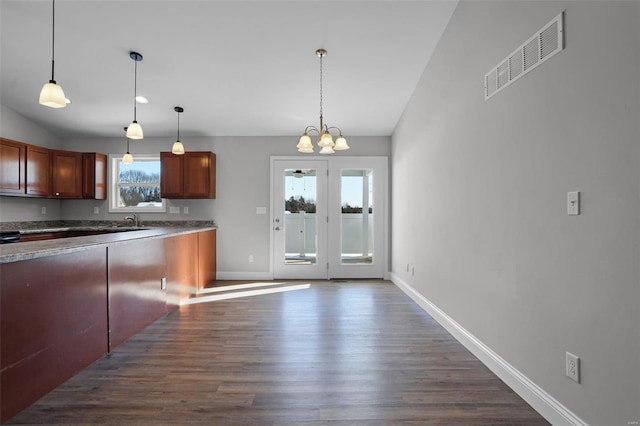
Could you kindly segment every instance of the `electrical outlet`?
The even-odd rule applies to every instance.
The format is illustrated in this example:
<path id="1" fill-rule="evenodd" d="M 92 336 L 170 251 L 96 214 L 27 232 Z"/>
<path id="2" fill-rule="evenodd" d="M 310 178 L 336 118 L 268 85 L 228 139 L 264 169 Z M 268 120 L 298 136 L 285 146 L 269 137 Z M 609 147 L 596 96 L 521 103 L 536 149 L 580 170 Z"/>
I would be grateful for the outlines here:
<path id="1" fill-rule="evenodd" d="M 250 263 L 254 262 L 254 257 L 253 255 L 249 255 L 248 258 L 248 262 Z"/>
<path id="2" fill-rule="evenodd" d="M 189 213 L 189 207 L 185 206 L 183 208 L 183 213 L 186 215 L 190 214 Z"/>
<path id="3" fill-rule="evenodd" d="M 46 215 L 47 213 L 47 208 L 44 206 L 42 206 L 41 209 L 41 213 L 42 215 Z"/>
<path id="4" fill-rule="evenodd" d="M 95 214 L 99 214 L 99 207 L 94 207 L 93 209 L 93 213 Z"/>
<path id="5" fill-rule="evenodd" d="M 580 358 L 573 354 L 566 352 L 566 376 L 578 383 L 580 383 Z"/>

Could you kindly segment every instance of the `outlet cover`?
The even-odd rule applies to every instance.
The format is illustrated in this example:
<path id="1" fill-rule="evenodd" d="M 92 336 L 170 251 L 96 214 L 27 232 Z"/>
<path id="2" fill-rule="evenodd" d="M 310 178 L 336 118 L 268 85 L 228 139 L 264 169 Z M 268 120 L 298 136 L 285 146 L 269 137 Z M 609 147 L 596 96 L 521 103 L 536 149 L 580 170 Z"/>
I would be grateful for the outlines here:
<path id="1" fill-rule="evenodd" d="M 169 213 L 172 214 L 180 214 L 180 207 L 178 206 L 171 206 L 170 209 Z"/>
<path id="2" fill-rule="evenodd" d="M 566 351 L 566 376 L 578 383 L 580 383 L 580 358 L 573 354 Z"/>

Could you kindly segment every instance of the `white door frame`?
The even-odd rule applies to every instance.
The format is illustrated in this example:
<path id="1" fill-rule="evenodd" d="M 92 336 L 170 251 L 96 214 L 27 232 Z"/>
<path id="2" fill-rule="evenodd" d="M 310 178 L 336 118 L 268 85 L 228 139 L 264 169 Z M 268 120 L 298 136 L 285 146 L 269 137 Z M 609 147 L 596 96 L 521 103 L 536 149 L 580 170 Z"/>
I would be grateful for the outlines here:
<path id="1" fill-rule="evenodd" d="M 270 240 L 270 265 L 271 279 L 275 277 L 274 264 L 275 253 L 274 248 L 274 237 L 276 202 L 274 195 L 274 170 L 275 162 L 280 160 L 300 162 L 311 161 L 326 161 L 329 169 L 329 178 L 328 185 L 330 197 L 333 197 L 332 193 L 339 194 L 340 190 L 331 192 L 331 188 L 340 188 L 340 171 L 344 169 L 375 168 L 374 185 L 380 188 L 382 195 L 374 201 L 376 217 L 376 222 L 381 228 L 375 241 L 375 267 L 371 268 L 373 275 L 365 277 L 360 274 L 349 274 L 349 266 L 345 267 L 336 262 L 336 255 L 330 260 L 331 264 L 329 278 L 380 278 L 389 279 L 389 204 L 390 200 L 389 191 L 388 157 L 384 156 L 317 156 L 271 156 L 270 161 L 270 221 L 271 225 Z M 334 237 L 340 233 L 340 228 L 335 224 L 340 221 L 330 221 L 328 244 L 328 251 L 335 252 L 336 246 L 339 253 L 339 238 Z M 339 198 L 328 199 L 328 205 L 340 203 Z"/>

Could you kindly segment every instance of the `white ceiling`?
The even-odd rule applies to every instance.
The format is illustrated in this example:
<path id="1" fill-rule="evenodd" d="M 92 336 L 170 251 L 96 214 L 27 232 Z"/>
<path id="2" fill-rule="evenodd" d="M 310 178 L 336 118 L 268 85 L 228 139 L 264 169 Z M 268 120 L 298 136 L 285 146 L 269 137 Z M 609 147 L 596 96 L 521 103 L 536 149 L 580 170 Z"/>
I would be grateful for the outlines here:
<path id="1" fill-rule="evenodd" d="M 147 137 L 162 137 L 175 134 L 177 125 L 176 104 L 186 109 L 180 118 L 181 136 L 273 136 L 301 134 L 307 125 L 319 125 L 319 61 L 314 52 L 321 47 L 329 51 L 324 60 L 324 118 L 329 125 L 340 127 L 345 135 L 390 136 L 458 1 L 268 1 L 182 1 L 56 0 L 55 77 L 73 103 L 66 108 L 53 109 L 38 105 L 39 90 L 50 78 L 52 1 L 1 0 L 0 103 L 65 137 L 91 136 L 116 137 L 123 135 L 122 128 L 132 120 L 134 62 L 128 56 L 133 49 L 145 57 L 138 65 L 138 93 L 148 97 L 150 104 L 138 105 L 138 119 Z"/>

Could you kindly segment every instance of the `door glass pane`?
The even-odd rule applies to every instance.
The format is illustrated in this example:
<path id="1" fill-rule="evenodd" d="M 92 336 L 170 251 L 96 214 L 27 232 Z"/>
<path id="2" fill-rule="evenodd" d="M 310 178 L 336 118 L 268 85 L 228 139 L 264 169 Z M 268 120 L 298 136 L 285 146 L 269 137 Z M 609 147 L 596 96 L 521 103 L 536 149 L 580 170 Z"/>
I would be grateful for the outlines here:
<path id="1" fill-rule="evenodd" d="M 304 265 L 317 264 L 317 235 L 316 199 L 317 201 L 316 182 L 317 171 L 313 169 L 285 169 L 285 210 L 284 221 L 282 230 L 285 234 L 285 256 L 284 263 L 290 265 Z"/>
<path id="2" fill-rule="evenodd" d="M 351 170 L 341 170 L 341 264 L 373 264 L 373 175 L 372 170 L 365 169 Z"/>

